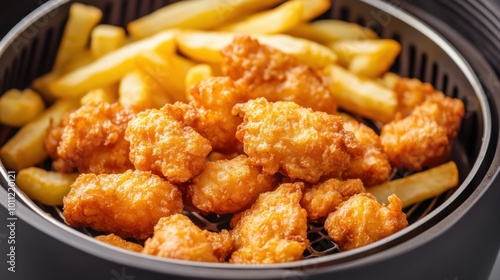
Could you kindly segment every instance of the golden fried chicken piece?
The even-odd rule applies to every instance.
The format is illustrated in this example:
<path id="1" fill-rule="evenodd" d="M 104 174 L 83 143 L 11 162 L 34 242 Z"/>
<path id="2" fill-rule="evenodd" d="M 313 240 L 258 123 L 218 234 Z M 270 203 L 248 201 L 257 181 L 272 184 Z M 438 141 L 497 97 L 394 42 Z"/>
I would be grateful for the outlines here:
<path id="1" fill-rule="evenodd" d="M 203 234 L 204 234 L 208 242 L 211 246 L 214 254 L 217 258 L 219 262 L 225 262 L 234 250 L 234 244 L 231 232 L 225 229 L 220 232 L 212 232 L 207 230 L 203 230 Z"/>
<path id="2" fill-rule="evenodd" d="M 154 227 L 160 218 L 181 212 L 183 208 L 182 193 L 173 185 L 160 177 L 149 172 L 137 170 L 133 171 L 129 170 L 121 174 L 81 174 L 72 185 L 69 194 L 63 198 L 64 209 L 63 214 L 67 223 L 75 227 L 86 226 L 98 231 L 113 233 L 123 238 L 134 238 L 140 240 L 148 238 L 153 232 Z"/>
<path id="3" fill-rule="evenodd" d="M 220 160 L 212 162 L 207 162 L 204 170 L 198 176 L 194 177 L 192 181 L 187 187 L 187 196 L 195 207 L 204 212 L 212 212 L 218 214 L 224 214 L 240 212 L 250 207 L 261 193 L 272 190 L 278 181 L 275 176 L 262 173 L 261 168 L 251 165 L 249 158 L 245 155 L 240 155 L 232 160 Z"/>
<path id="4" fill-rule="evenodd" d="M 365 189 L 361 180 L 357 179 L 342 180 L 336 179 L 330 179 L 326 181 L 305 189 L 301 202 L 301 206 L 307 211 L 308 219 L 312 221 L 317 221 L 328 216 L 328 214 L 336 210 L 337 206 L 342 202 L 346 200 L 355 194 L 365 192 Z"/>
<path id="5" fill-rule="evenodd" d="M 58 127 L 52 128 L 45 141 L 45 147 L 48 153 L 52 157 L 54 166 L 58 171 L 65 172 L 72 172 L 76 167 L 80 173 L 120 173 L 132 168 L 133 166 L 129 159 L 129 146 L 128 142 L 124 140 L 124 133 L 128 123 L 134 116 L 133 112 L 117 103 L 111 104 L 103 102 L 86 104 L 67 116 Z M 56 150 L 53 148 L 57 146 Z"/>
<path id="6" fill-rule="evenodd" d="M 435 93 L 423 103 L 415 108 L 410 115 L 402 119 L 393 121 L 387 124 L 382 127 L 380 139 L 391 165 L 403 169 L 420 171 L 425 167 L 431 167 L 442 163 L 450 154 L 452 142 L 455 137 L 464 113 L 464 107 L 461 100 L 447 97 L 440 93 Z"/>
<path id="7" fill-rule="evenodd" d="M 388 196 L 389 205 L 385 206 L 377 202 L 375 197 L 368 193 L 360 193 L 352 196 L 346 201 L 340 204 L 337 210 L 329 214 L 325 222 L 324 226 L 329 236 L 338 246 L 340 251 L 344 251 L 360 247 L 374 242 L 390 235 L 404 228 L 408 225 L 405 214 L 402 210 L 402 202 L 394 195 Z"/>
<path id="8" fill-rule="evenodd" d="M 240 143 L 236 140 L 235 135 L 237 127 L 241 122 L 241 118 L 232 114 L 232 109 L 234 105 L 245 101 L 240 91 L 229 77 L 210 77 L 187 89 L 187 97 L 189 104 L 193 107 L 197 114 L 196 121 L 190 124 L 195 130 L 210 141 L 214 151 L 218 151 L 224 153 L 233 153 L 239 150 Z"/>
<path id="9" fill-rule="evenodd" d="M 259 98 L 243 104 L 237 104 L 232 111 L 244 117 L 243 123 L 238 127 L 236 138 L 243 143 L 245 153 L 249 156 L 252 164 L 262 166 L 265 173 L 272 174 L 279 172 L 293 179 L 301 179 L 311 183 L 316 183 L 321 178 L 327 179 L 340 176 L 349 166 L 351 158 L 359 153 L 357 141 L 353 134 L 344 129 L 342 119 L 338 116 L 328 114 L 301 107 L 293 102 L 280 102 L 270 103 L 264 98 Z"/>
<path id="10" fill-rule="evenodd" d="M 95 239 L 117 247 L 123 248 L 123 249 L 135 252 L 142 252 L 143 248 L 141 245 L 133 242 L 127 241 L 118 236 L 114 234 L 109 234 L 107 235 L 100 235 L 95 237 Z"/>
<path id="11" fill-rule="evenodd" d="M 168 258 L 186 260 L 205 262 L 217 262 L 218 258 L 215 256 L 214 251 L 204 232 L 187 217 L 181 214 L 176 214 L 168 217 L 161 218 L 158 223 L 154 228 L 154 235 L 145 242 L 143 253 Z"/>
<path id="12" fill-rule="evenodd" d="M 304 250 L 307 248 L 309 242 L 307 238 L 307 212 L 300 205 L 304 183 L 286 183 L 280 185 L 276 190 L 261 194 L 251 208 L 234 215 L 231 222 L 235 250 L 231 256 L 229 262 L 234 263 L 258 264 L 271 263 L 278 263 L 294 261 L 302 259 Z"/>
<path id="13" fill-rule="evenodd" d="M 344 129 L 353 133 L 357 140 L 361 151 L 361 154 L 352 158 L 349 167 L 342 174 L 342 178 L 347 179 L 353 179 L 358 178 L 362 180 L 365 186 L 371 186 L 383 183 L 388 180 L 392 169 L 387 156 L 385 153 L 378 134 L 369 127 L 352 119 L 344 120 Z"/>
<path id="14" fill-rule="evenodd" d="M 138 113 L 136 118 L 129 123 L 125 133 L 125 137 L 130 143 L 130 159 L 138 170 L 149 170 L 156 174 L 161 174 L 174 183 L 185 182 L 189 180 L 201 172 L 205 166 L 205 160 L 211 149 L 209 141 L 200 135 L 190 127 L 181 122 L 163 110 L 152 109 Z"/>
<path id="15" fill-rule="evenodd" d="M 247 36 L 236 36 L 231 44 L 224 48 L 221 52 L 224 57 L 223 70 L 224 74 L 234 80 L 236 84 L 246 90 L 247 100 L 263 97 L 270 101 L 292 101 L 304 107 L 311 108 L 317 111 L 322 111 L 328 113 L 335 113 L 337 107 L 332 95 L 323 82 L 325 78 L 316 70 L 306 65 L 299 62 L 296 58 L 265 45 L 261 45 L 258 41 Z"/>
<path id="16" fill-rule="evenodd" d="M 411 114 L 415 107 L 423 103 L 427 98 L 435 93 L 435 89 L 432 85 L 428 83 L 424 83 L 417 79 L 403 78 L 399 78 L 396 83 L 394 88 L 398 101 L 398 106 L 397 110 L 398 116 L 397 118 L 405 117 Z"/>

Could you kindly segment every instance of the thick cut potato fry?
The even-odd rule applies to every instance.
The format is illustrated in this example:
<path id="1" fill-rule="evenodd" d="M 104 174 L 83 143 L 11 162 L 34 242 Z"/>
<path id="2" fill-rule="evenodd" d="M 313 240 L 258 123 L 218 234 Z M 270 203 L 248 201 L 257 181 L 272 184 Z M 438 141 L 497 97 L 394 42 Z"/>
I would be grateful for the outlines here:
<path id="1" fill-rule="evenodd" d="M 77 3 L 73 3 L 70 8 L 68 21 L 67 21 L 59 48 L 56 55 L 55 63 L 53 67 L 53 71 L 58 71 L 62 69 L 68 61 L 72 59 L 79 52 L 86 48 L 92 30 L 102 18 L 102 14 L 101 10 L 95 7 Z"/>
<path id="2" fill-rule="evenodd" d="M 132 71 L 124 76 L 120 81 L 119 92 L 119 103 L 126 107 L 131 108 L 135 111 L 142 111 L 151 108 L 159 108 L 168 103 L 173 103 L 169 96 L 157 82 L 153 80 L 150 76 L 140 71 Z"/>
<path id="3" fill-rule="evenodd" d="M 328 45 L 338 54 L 339 63 L 344 66 L 350 71 L 356 74 L 372 78 L 378 77 L 387 71 L 394 62 L 401 49 L 400 44 L 394 40 L 390 39 L 378 39 L 374 40 L 345 40 L 332 43 Z"/>
<path id="4" fill-rule="evenodd" d="M 27 167 L 33 166 L 45 160 L 47 156 L 47 154 L 44 148 L 44 140 L 48 132 L 49 124 L 58 124 L 66 113 L 71 111 L 79 106 L 79 100 L 59 100 L 33 120 L 23 126 L 0 150 L 0 158 L 7 167 L 17 171 Z"/>
<path id="5" fill-rule="evenodd" d="M 360 77 L 337 65 L 331 65 L 325 69 L 325 73 L 329 76 L 329 87 L 339 107 L 368 118 L 384 123 L 390 122 L 395 116 L 397 105 L 397 98 L 395 92 L 381 85 L 373 80 Z"/>
<path id="6" fill-rule="evenodd" d="M 331 4 L 331 0 L 298 0 L 301 1 L 304 5 L 302 19 L 303 22 L 309 21 L 319 16 L 330 8 Z"/>
<path id="7" fill-rule="evenodd" d="M 77 173 L 64 173 L 48 171 L 37 167 L 29 167 L 19 171 L 16 180 L 17 186 L 32 199 L 40 202 L 46 205 L 53 206 L 58 206 L 63 205 L 63 198 L 69 191 L 72 183 L 75 181 L 79 174 Z"/>
<path id="8" fill-rule="evenodd" d="M 194 85 L 207 78 L 215 76 L 214 75 L 213 70 L 211 66 L 207 64 L 197 64 L 189 69 L 186 75 L 185 82 L 186 88 L 188 88 L 193 85 Z"/>
<path id="9" fill-rule="evenodd" d="M 437 196 L 450 189 L 457 186 L 459 182 L 459 176 L 456 164 L 452 161 L 441 165 L 403 178 L 394 180 L 375 186 L 367 188 L 367 191 L 375 196 L 380 203 L 387 203 L 387 197 L 394 194 L 402 201 L 404 207 L 408 206 L 417 202 L 422 201 Z"/>
<path id="10" fill-rule="evenodd" d="M 272 35 L 253 35 L 261 44 L 265 44 L 278 50 L 296 57 L 303 63 L 315 68 L 323 68 L 336 62 L 337 58 L 336 54 L 329 48 L 312 41 L 280 34 Z M 177 33 L 177 45 L 181 52 L 192 59 L 200 62 L 209 63 L 220 63 L 224 60 L 220 51 L 232 42 L 235 35 L 237 35 L 233 33 L 194 31 L 186 31 L 188 30 Z"/>
<path id="11" fill-rule="evenodd" d="M 188 70 L 196 64 L 191 61 L 174 54 L 163 55 L 158 52 L 143 52 L 136 57 L 136 64 L 140 70 L 152 77 L 169 95 L 173 101 L 186 101 L 185 93 L 186 89 L 185 85 L 185 81 Z"/>
<path id="12" fill-rule="evenodd" d="M 377 34 L 370 29 L 359 25 L 355 23 L 352 23 L 339 20 L 319 20 L 311 23 L 305 23 L 297 26 L 287 32 L 287 34 L 294 36 L 311 40 L 325 45 L 334 42 L 344 40 L 351 40 L 374 39 L 378 38 Z"/>
<path id="13" fill-rule="evenodd" d="M 43 111 L 45 107 L 44 101 L 40 95 L 31 89 L 26 89 L 22 91 L 15 89 L 10 89 L 0 97 L 0 123 L 15 127 L 20 127 L 33 119 Z"/>
<path id="14" fill-rule="evenodd" d="M 250 34 L 274 34 L 283 32 L 295 26 L 303 21 L 304 7 L 303 1 L 297 0 L 291 0 L 273 9 L 251 15 L 237 22 L 225 25 L 217 29 L 218 31 L 243 33 Z"/>
<path id="15" fill-rule="evenodd" d="M 126 43 L 126 36 L 125 31 L 122 27 L 110 25 L 102 24 L 94 28 L 91 34 L 90 49 L 92 54 L 94 58 L 97 58 L 121 47 Z"/>
<path id="16" fill-rule="evenodd" d="M 175 49 L 175 30 L 160 32 L 154 36 L 128 44 L 99 58 L 90 64 L 70 72 L 62 76 L 49 86 L 55 97 L 67 98 L 81 97 L 85 92 L 103 86 L 115 83 L 128 72 L 132 71 L 135 67 L 135 59 L 138 54 L 144 51 L 157 51 L 161 53 L 173 53 Z"/>
<path id="17" fill-rule="evenodd" d="M 94 102 L 102 102 L 111 103 L 109 104 L 116 102 L 118 98 L 118 86 L 117 84 L 113 84 L 111 85 L 103 86 L 103 87 L 92 90 L 85 94 L 80 100 L 81 105 L 88 104 Z"/>
<path id="18" fill-rule="evenodd" d="M 233 19 L 261 10 L 272 7 L 284 1 L 285 0 L 268 0 L 264 1 L 246 0 L 193 0 L 189 1 L 180 1 L 161 8 L 150 14 L 129 23 L 127 28 L 133 38 L 137 39 L 146 37 L 166 29 L 175 27 L 176 28 L 209 29 L 220 25 Z"/>

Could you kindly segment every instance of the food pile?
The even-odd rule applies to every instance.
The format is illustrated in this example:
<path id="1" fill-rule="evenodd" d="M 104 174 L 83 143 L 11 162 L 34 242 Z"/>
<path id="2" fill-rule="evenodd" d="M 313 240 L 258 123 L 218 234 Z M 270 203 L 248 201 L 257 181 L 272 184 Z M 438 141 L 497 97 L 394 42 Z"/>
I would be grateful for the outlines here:
<path id="1" fill-rule="evenodd" d="M 308 222 L 320 222 L 340 251 L 352 250 L 386 237 L 408 226 L 404 207 L 440 194 L 458 185 L 458 167 L 448 158 L 465 110 L 460 99 L 449 98 L 423 81 L 400 77 L 388 71 L 401 49 L 397 41 L 379 38 L 373 31 L 355 24 L 334 20 L 314 20 L 330 8 L 330 0 L 308 0 L 238 1 L 191 0 L 172 4 L 129 23 L 127 28 L 101 24 L 102 12 L 97 8 L 76 3 L 72 6 L 52 71 L 36 79 L 29 89 L 11 89 L 0 97 L 1 123 L 20 129 L 0 149 L 2 164 L 18 172 L 16 185 L 32 199 L 49 206 L 62 206 L 65 222 L 72 227 L 87 227 L 101 233 L 96 239 L 128 250 L 162 257 L 195 261 L 252 264 L 280 263 L 301 260 L 310 242 L 307 235 Z M 214 231 L 201 228 L 185 215 L 185 211 L 231 216 L 229 228 Z M 395 170 L 413 171 L 413 175 L 393 180 Z"/>

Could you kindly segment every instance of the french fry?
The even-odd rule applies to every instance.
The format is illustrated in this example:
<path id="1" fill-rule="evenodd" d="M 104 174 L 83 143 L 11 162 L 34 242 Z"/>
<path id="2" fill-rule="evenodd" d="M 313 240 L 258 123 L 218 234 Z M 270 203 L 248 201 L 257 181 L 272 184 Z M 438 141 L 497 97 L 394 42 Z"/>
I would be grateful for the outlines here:
<path id="1" fill-rule="evenodd" d="M 401 78 L 400 76 L 392 72 L 386 72 L 382 77 L 382 84 L 388 88 L 390 89 L 394 89 L 396 85 L 396 84 Z"/>
<path id="2" fill-rule="evenodd" d="M 164 56 L 161 55 L 157 52 L 143 52 L 136 57 L 136 64 L 140 70 L 152 77 L 170 96 L 172 100 L 186 102 L 185 93 L 186 89 L 185 85 L 185 81 L 188 70 L 195 65 L 192 61 L 186 59 L 175 54 L 171 54 Z"/>
<path id="3" fill-rule="evenodd" d="M 304 7 L 303 1 L 295 0 L 291 0 L 273 9 L 254 14 L 247 17 L 240 21 L 225 25 L 217 29 L 218 31 L 254 34 L 271 34 L 280 33 L 285 31 L 302 22 L 303 21 Z"/>
<path id="4" fill-rule="evenodd" d="M 57 52 L 55 61 L 52 71 L 60 71 L 66 64 L 70 60 L 78 53 L 86 48 L 92 30 L 102 18 L 102 14 L 101 10 L 95 7 L 78 3 L 75 3 L 71 5 L 69 12 L 69 17 L 65 27 L 59 48 Z"/>
<path id="5" fill-rule="evenodd" d="M 76 173 L 62 173 L 49 171 L 36 167 L 29 167 L 19 171 L 16 177 L 16 185 L 32 199 L 40 202 L 46 205 L 53 206 L 58 206 L 63 205 L 63 198 L 70 190 L 72 184 L 80 174 Z"/>
<path id="6" fill-rule="evenodd" d="M 59 71 L 60 76 L 62 75 L 76 70 L 90 64 L 91 63 L 95 60 L 92 54 L 89 50 L 85 49 L 77 53 L 74 58 L 68 60 L 66 64 L 61 71 Z"/>
<path id="7" fill-rule="evenodd" d="M 24 168 L 33 166 L 46 160 L 47 154 L 43 146 L 43 143 L 48 131 L 49 126 L 51 123 L 58 124 L 61 120 L 64 114 L 71 111 L 79 106 L 79 100 L 73 100 L 60 100 L 55 103 L 33 120 L 23 126 L 0 150 L 0 155 L 4 164 L 9 168 L 18 171 Z"/>
<path id="8" fill-rule="evenodd" d="M 103 87 L 92 90 L 86 93 L 80 100 L 81 105 L 88 104 L 94 102 L 100 102 L 111 103 L 109 104 L 116 102 L 118 98 L 118 86 L 115 82 L 115 84 L 104 86 Z"/>
<path id="9" fill-rule="evenodd" d="M 441 165 L 403 178 L 394 180 L 375 186 L 367 188 L 367 191 L 375 196 L 380 203 L 387 203 L 387 197 L 395 193 L 402 202 L 404 207 L 408 206 L 417 202 L 422 201 L 437 196 L 450 189 L 457 186 L 459 182 L 459 176 L 456 164 L 452 161 Z"/>
<path id="10" fill-rule="evenodd" d="M 373 78 L 377 77 L 386 72 L 394 62 L 401 49 L 400 44 L 394 40 L 390 39 L 374 39 L 369 40 L 345 40 L 332 43 L 328 45 L 337 53 L 339 63 L 355 74 Z"/>
<path id="11" fill-rule="evenodd" d="M 132 71 L 124 76 L 120 81 L 119 90 L 119 103 L 126 107 L 132 108 L 137 111 L 141 111 L 150 108 L 159 108 L 168 103 L 173 103 L 169 96 L 157 82 L 153 80 L 153 78 L 146 74 L 139 71 Z"/>
<path id="12" fill-rule="evenodd" d="M 378 35 L 370 29 L 356 24 L 338 20 L 319 20 L 311 23 L 305 23 L 297 26 L 286 32 L 288 34 L 294 36 L 311 40 L 325 45 L 334 42 L 344 40 L 378 39 Z"/>
<path id="13" fill-rule="evenodd" d="M 160 32 L 154 36 L 128 44 L 99 58 L 93 62 L 83 67 L 74 70 L 62 76 L 49 86 L 54 96 L 61 98 L 76 98 L 80 97 L 87 91 L 117 82 L 127 73 L 131 71 L 135 68 L 135 59 L 138 54 L 144 51 L 157 51 L 161 53 L 173 53 L 175 49 L 175 30 Z"/>
<path id="14" fill-rule="evenodd" d="M 187 88 L 198 83 L 203 80 L 207 78 L 212 77 L 214 76 L 213 71 L 211 66 L 207 64 L 198 64 L 189 69 L 186 75 L 185 83 L 186 87 Z"/>
<path id="15" fill-rule="evenodd" d="M 337 65 L 331 65 L 325 68 L 325 72 L 329 77 L 329 87 L 339 107 L 368 118 L 384 123 L 390 122 L 394 117 L 397 105 L 397 98 L 395 92 L 370 79 L 360 77 Z"/>
<path id="16" fill-rule="evenodd" d="M 191 1 L 180 1 L 161 8 L 150 14 L 133 21 L 127 25 L 127 29 L 133 38 L 137 39 L 146 37 L 165 29 L 172 28 L 210 29 L 236 18 L 274 6 L 285 0 L 269 0 L 265 1 L 245 0 L 193 0 Z"/>
<path id="17" fill-rule="evenodd" d="M 0 123 L 15 127 L 20 127 L 33 119 L 43 111 L 45 107 L 44 101 L 40 95 L 31 89 L 26 89 L 22 91 L 17 89 L 10 89 L 0 97 Z"/>
<path id="18" fill-rule="evenodd" d="M 294 56 L 307 65 L 318 68 L 323 68 L 336 62 L 337 58 L 335 53 L 329 48 L 308 40 L 293 37 L 281 34 L 275 34 L 271 35 L 253 35 L 260 43 L 268 45 L 280 51 Z M 223 58 L 220 52 L 223 48 L 231 43 L 235 34 L 231 33 L 198 31 L 190 31 L 186 30 L 177 33 L 177 45 L 181 52 L 192 59 L 199 62 L 206 63 L 221 63 Z"/>
<path id="19" fill-rule="evenodd" d="M 50 89 L 50 85 L 57 80 L 60 76 L 59 72 L 52 71 L 36 78 L 32 83 L 32 88 L 41 95 L 45 102 L 50 103 L 51 103 L 56 100 L 56 98 Z"/>
<path id="20" fill-rule="evenodd" d="M 304 6 L 303 11 L 302 17 L 302 21 L 305 22 L 309 21 L 319 16 L 325 12 L 330 8 L 331 4 L 331 0 L 298 0 L 302 2 Z"/>
<path id="21" fill-rule="evenodd" d="M 90 50 L 94 58 L 100 57 L 125 45 L 126 41 L 126 36 L 125 31 L 122 27 L 104 24 L 100 24 L 94 28 L 91 34 L 90 46 Z"/>

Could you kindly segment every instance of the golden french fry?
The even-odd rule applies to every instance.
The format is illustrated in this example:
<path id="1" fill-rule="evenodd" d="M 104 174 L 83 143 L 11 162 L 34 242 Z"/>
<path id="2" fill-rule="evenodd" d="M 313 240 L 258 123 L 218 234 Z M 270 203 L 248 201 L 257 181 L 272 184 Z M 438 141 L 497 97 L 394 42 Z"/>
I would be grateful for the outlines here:
<path id="1" fill-rule="evenodd" d="M 109 104 L 116 102 L 118 98 L 118 84 L 114 84 L 105 86 L 92 90 L 86 93 L 80 100 L 81 105 L 88 104 L 94 102 L 100 102 L 111 103 Z"/>
<path id="2" fill-rule="evenodd" d="M 173 53 L 175 49 L 175 30 L 171 30 L 158 33 L 154 36 L 128 44 L 99 58 L 93 62 L 83 67 L 81 67 L 62 76 L 49 86 L 54 96 L 62 98 L 71 98 L 80 97 L 87 91 L 117 82 L 127 73 L 131 71 L 135 68 L 135 59 L 138 54 L 144 51 L 157 51 L 161 53 Z"/>
<path id="3" fill-rule="evenodd" d="M 302 22 L 303 21 L 304 7 L 303 1 L 295 0 L 291 0 L 273 9 L 251 15 L 239 21 L 225 25 L 217 29 L 218 31 L 254 34 L 271 34 L 280 33 L 285 31 Z"/>
<path id="4" fill-rule="evenodd" d="M 170 96 L 173 101 L 186 101 L 185 94 L 186 89 L 185 84 L 186 75 L 189 69 L 195 65 L 193 62 L 177 55 L 171 54 L 164 56 L 157 52 L 143 52 L 136 57 L 136 64 L 140 70 L 152 77 Z"/>
<path id="5" fill-rule="evenodd" d="M 177 33 L 177 45 L 181 52 L 195 61 L 206 63 L 221 63 L 223 58 L 220 52 L 222 49 L 231 43 L 235 35 L 234 33 L 213 32 L 199 31 L 192 31 L 186 30 Z M 335 63 L 337 58 L 335 53 L 329 48 L 314 42 L 281 34 L 275 34 L 271 35 L 254 35 L 253 37 L 259 40 L 259 42 L 296 57 L 302 62 L 312 67 L 323 68 L 331 64 Z"/>
<path id="6" fill-rule="evenodd" d="M 36 167 L 29 167 L 19 171 L 16 177 L 16 185 L 32 199 L 40 202 L 46 205 L 53 206 L 58 206 L 63 205 L 63 198 L 70 190 L 72 184 L 80 174 L 76 173 L 62 173 L 49 171 Z"/>
<path id="7" fill-rule="evenodd" d="M 396 84 L 401 78 L 400 76 L 392 72 L 386 72 L 382 77 L 382 84 L 388 88 L 390 89 L 394 89 L 396 85 Z"/>
<path id="8" fill-rule="evenodd" d="M 79 106 L 79 100 L 59 100 L 47 109 L 41 114 L 33 120 L 23 126 L 0 150 L 0 158 L 7 167 L 17 171 L 27 167 L 33 166 L 44 161 L 46 159 L 47 155 L 43 145 L 44 140 L 48 132 L 48 129 L 51 123 L 58 124 L 61 120 L 64 114 L 71 111 Z"/>
<path id="9" fill-rule="evenodd" d="M 452 161 L 441 165 L 403 178 L 394 180 L 375 186 L 367 188 L 367 192 L 372 193 L 380 203 L 387 203 L 387 197 L 395 193 L 402 202 L 404 207 L 408 206 L 417 202 L 422 201 L 437 196 L 450 189 L 457 186 L 459 182 L 459 174 L 456 164 Z"/>
<path id="10" fill-rule="evenodd" d="M 274 6 L 285 0 L 269 0 L 265 1 L 245 0 L 194 0 L 190 1 L 181 1 L 169 5 L 157 10 L 150 14 L 128 23 L 127 28 L 133 38 L 143 38 L 169 28 L 174 28 L 210 29 L 236 18 Z"/>
<path id="11" fill-rule="evenodd" d="M 119 90 L 119 103 L 136 111 L 141 111 L 150 108 L 159 108 L 168 103 L 173 103 L 169 96 L 155 80 L 147 74 L 140 71 L 132 71 L 124 76 L 120 81 Z"/>
<path id="12" fill-rule="evenodd" d="M 213 71 L 211 66 L 207 64 L 198 64 L 189 69 L 186 75 L 185 83 L 186 87 L 187 88 L 198 83 L 203 80 L 210 77 L 214 76 Z"/>
<path id="13" fill-rule="evenodd" d="M 91 52 L 94 58 L 97 58 L 102 56 L 125 45 L 126 41 L 126 36 L 125 31 L 122 27 L 104 24 L 100 24 L 94 28 L 91 34 L 90 47 Z"/>
<path id="14" fill-rule="evenodd" d="M 297 26 L 286 32 L 288 34 L 294 36 L 311 40 L 325 45 L 334 42 L 344 40 L 378 39 L 378 35 L 370 29 L 357 24 L 338 20 L 319 20 L 311 23 L 305 23 Z"/>
<path id="15" fill-rule="evenodd" d="M 324 69 L 329 78 L 329 87 L 339 107 L 368 118 L 384 123 L 390 122 L 394 117 L 397 105 L 397 98 L 395 92 L 370 79 L 360 77 L 337 65 L 331 65 Z"/>
<path id="16" fill-rule="evenodd" d="M 400 51 L 401 47 L 397 41 L 390 39 L 372 39 L 368 40 L 345 40 L 332 43 L 328 45 L 337 53 L 339 63 L 344 66 L 350 71 L 356 74 L 372 78 L 377 77 L 386 72 L 394 62 Z"/>
<path id="17" fill-rule="evenodd" d="M 1 96 L 0 97 L 0 123 L 15 127 L 19 127 L 32 120 L 44 110 L 45 106 L 43 99 L 38 93 L 30 89 L 26 89 L 22 91 L 17 89 L 10 89 Z"/>
<path id="18" fill-rule="evenodd" d="M 53 71 L 58 71 L 62 69 L 68 61 L 72 59 L 76 54 L 85 49 L 89 40 L 89 37 L 92 30 L 102 18 L 102 14 L 101 10 L 95 7 L 78 3 L 73 3 L 70 8 L 69 13 L 69 17 L 65 27 L 59 48 L 57 52 L 55 62 L 53 67 Z"/>
<path id="19" fill-rule="evenodd" d="M 312 20 L 325 12 L 330 8 L 331 4 L 331 0 L 298 0 L 302 2 L 304 6 L 303 11 L 302 17 L 302 21 L 305 22 Z"/>

